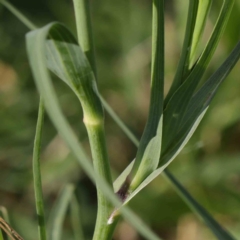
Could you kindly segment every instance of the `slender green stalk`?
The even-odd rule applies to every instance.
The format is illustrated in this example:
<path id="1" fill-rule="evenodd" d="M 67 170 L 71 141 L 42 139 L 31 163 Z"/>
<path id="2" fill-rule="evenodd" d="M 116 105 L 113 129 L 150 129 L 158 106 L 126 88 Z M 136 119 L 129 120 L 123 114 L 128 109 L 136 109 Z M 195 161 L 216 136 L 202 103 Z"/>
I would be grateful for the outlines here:
<path id="1" fill-rule="evenodd" d="M 74 6 L 75 15 L 77 31 L 79 43 L 87 57 L 92 68 L 96 78 L 97 78 L 97 73 L 95 57 L 94 50 L 94 44 L 92 34 L 92 30 L 90 12 L 89 0 L 73 0 Z"/>
<path id="2" fill-rule="evenodd" d="M 103 105 L 105 109 L 112 118 L 128 137 L 133 143 L 134 145 L 138 147 L 139 143 L 139 141 L 134 135 L 128 128 L 125 124 L 114 111 L 109 105 L 105 99 L 100 95 L 99 96 Z"/>
<path id="3" fill-rule="evenodd" d="M 12 12 L 14 16 L 15 16 L 26 26 L 30 29 L 33 30 L 37 28 L 36 26 L 19 11 L 12 5 L 7 1 L 3 0 L 0 0 L 0 4 L 1 2 L 8 10 Z"/>
<path id="4" fill-rule="evenodd" d="M 108 182 L 109 186 L 113 189 L 109 163 L 106 145 L 104 129 L 103 121 L 96 124 L 92 124 L 85 121 L 85 123 L 88 133 L 92 154 L 94 167 L 97 172 Z M 96 182 L 98 197 L 98 208 L 96 224 L 93 239 L 96 240 L 100 239 L 105 240 L 112 238 L 113 230 L 112 225 L 107 224 L 107 220 L 109 217 L 113 208 L 109 201 L 100 189 L 98 182 Z"/>
<path id="5" fill-rule="evenodd" d="M 40 99 L 38 115 L 36 130 L 34 143 L 33 156 L 33 177 L 35 196 L 36 208 L 38 220 L 38 229 L 39 239 L 42 240 L 46 240 L 46 229 L 45 222 L 44 205 L 42 189 L 41 172 L 39 159 L 40 159 L 41 146 L 42 132 L 44 121 L 44 108 L 43 101 L 44 100 Z"/>
<path id="6" fill-rule="evenodd" d="M 187 204 L 191 209 L 194 212 L 199 216 L 199 218 L 203 220 L 206 224 L 213 232 L 218 239 L 221 240 L 234 240 L 234 238 L 219 225 L 203 207 L 195 201 L 195 200 L 186 190 L 173 176 L 166 168 L 164 176 L 175 189 L 176 191 Z"/>
<path id="7" fill-rule="evenodd" d="M 99 174 L 104 177 L 111 187 L 113 189 L 107 150 L 106 145 L 104 126 L 104 118 L 100 119 L 95 119 L 93 123 L 88 121 L 84 120 L 85 125 L 87 129 L 90 142 L 93 159 L 94 167 Z M 89 0 L 74 0 L 74 7 L 77 27 L 78 39 L 79 43 L 83 50 L 86 55 L 95 75 L 95 78 L 97 78 L 93 40 L 90 13 Z M 96 224 L 93 239 L 96 240 L 100 239 L 104 240 L 111 239 L 115 226 L 114 224 L 107 224 L 107 220 L 110 215 L 112 210 L 112 206 L 109 202 L 106 197 L 99 188 L 98 183 L 96 183 L 98 196 L 98 210 Z"/>

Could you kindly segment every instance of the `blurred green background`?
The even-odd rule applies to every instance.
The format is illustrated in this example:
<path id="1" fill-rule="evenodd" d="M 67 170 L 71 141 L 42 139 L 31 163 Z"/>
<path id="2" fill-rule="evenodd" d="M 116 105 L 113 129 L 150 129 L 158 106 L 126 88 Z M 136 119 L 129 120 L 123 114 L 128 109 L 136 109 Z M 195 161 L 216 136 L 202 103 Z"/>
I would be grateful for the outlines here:
<path id="1" fill-rule="evenodd" d="M 12 225 L 25 239 L 37 239 L 37 222 L 35 210 L 32 174 L 32 152 L 39 97 L 35 87 L 26 55 L 25 38 L 28 29 L 6 9 L 0 5 L 0 168 L 0 204 L 8 209 Z M 240 79 L 240 61 L 221 87 L 202 123 L 187 146 L 171 165 L 170 169 L 197 200 L 224 226 L 238 239 L 240 239 Z M 151 50 L 151 0 L 124 0 L 118 1 L 104 0 L 100 1 L 92 0 L 91 5 L 94 38 L 96 50 L 99 89 L 106 99 L 137 137 L 141 137 L 148 112 Z M 75 184 L 77 197 L 80 204 L 84 233 L 87 239 L 91 239 L 96 215 L 96 192 L 94 187 L 57 133 L 50 121 L 46 116 L 43 137 L 41 164 L 46 215 L 48 216 L 59 192 L 65 184 L 71 182 Z M 165 240 L 196 240 L 215 239 L 211 232 L 198 219 L 178 196 L 167 182 L 160 176 L 137 196 L 129 205 Z M 176 69 L 181 49 L 186 21 L 188 1 L 166 1 L 165 27 L 166 51 L 165 92 L 168 91 Z M 23 1 L 11 0 L 11 2 L 37 25 L 42 26 L 52 21 L 61 21 L 76 34 L 72 1 L 62 0 Z M 106 113 L 106 127 L 108 147 L 114 179 L 136 155 L 136 148 Z M 240 0 L 236 0 L 230 19 L 220 43 L 204 79 L 211 75 L 223 61 L 240 38 Z M 82 122 L 82 114 L 80 104 L 72 93 L 62 82 L 57 80 L 55 84 L 63 110 L 86 149 L 89 153 L 89 146 L 86 131 Z M 214 1 L 199 50 L 202 50 L 214 26 L 222 1 Z M 114 239 L 119 240 L 135 240 L 142 239 L 130 225 L 122 221 L 118 226 Z M 68 213 L 64 224 L 63 239 L 74 239 Z"/>

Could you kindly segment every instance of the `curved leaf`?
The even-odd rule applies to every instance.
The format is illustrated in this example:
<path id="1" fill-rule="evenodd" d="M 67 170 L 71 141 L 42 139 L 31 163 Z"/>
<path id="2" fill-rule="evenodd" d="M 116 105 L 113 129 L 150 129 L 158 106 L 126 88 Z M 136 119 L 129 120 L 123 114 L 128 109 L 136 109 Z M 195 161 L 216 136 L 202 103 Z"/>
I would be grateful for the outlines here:
<path id="1" fill-rule="evenodd" d="M 56 29 L 62 33 L 66 32 L 66 28 L 62 25 L 57 23 L 52 23 L 42 28 L 34 31 L 27 34 L 27 48 L 31 66 L 34 76 L 35 81 L 39 91 L 44 101 L 44 104 L 49 115 L 55 126 L 62 137 L 66 142 L 69 147 L 81 165 L 92 181 L 97 181 L 101 189 L 106 196 L 113 205 L 117 207 L 121 206 L 121 202 L 113 192 L 106 181 L 107 180 L 102 179 L 97 172 L 95 172 L 89 160 L 80 144 L 79 144 L 77 139 L 66 119 L 63 115 L 58 102 L 56 94 L 53 87 L 49 73 L 47 69 L 46 55 L 46 40 L 48 40 L 49 32 L 52 32 L 52 30 Z M 159 240 L 160 238 L 155 235 L 130 209 L 125 207 L 120 210 L 122 214 L 126 220 L 130 222 L 133 226 L 137 228 L 140 233 L 148 239 L 153 240 Z M 85 57 L 83 54 L 79 57 Z M 67 36 L 70 34 L 67 32 Z M 69 46 L 68 44 L 64 46 Z"/>

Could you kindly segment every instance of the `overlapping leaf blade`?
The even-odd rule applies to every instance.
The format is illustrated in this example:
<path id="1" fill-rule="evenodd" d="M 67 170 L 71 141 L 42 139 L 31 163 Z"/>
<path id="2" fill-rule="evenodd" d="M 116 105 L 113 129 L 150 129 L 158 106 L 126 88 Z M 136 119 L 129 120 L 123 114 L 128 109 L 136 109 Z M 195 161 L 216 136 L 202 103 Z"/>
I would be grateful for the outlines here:
<path id="1" fill-rule="evenodd" d="M 179 130 L 179 128 L 187 108 L 197 86 L 207 67 L 216 48 L 227 22 L 231 12 L 233 6 L 234 0 L 228 0 L 230 1 L 225 1 L 214 29 L 209 41 L 205 49 L 201 55 L 198 61 L 195 65 L 189 76 L 173 95 L 168 103 L 164 112 L 163 126 L 164 126 L 163 130 L 162 149 L 163 153 L 165 153 L 167 148 L 170 146 L 173 140 L 176 140 L 176 134 Z"/>
<path id="2" fill-rule="evenodd" d="M 185 137 L 189 132 L 192 126 L 198 119 L 203 113 L 205 113 L 209 105 L 217 90 L 220 85 L 228 75 L 231 70 L 235 65 L 239 59 L 240 55 L 240 43 L 238 43 L 232 52 L 229 56 L 219 68 L 192 98 L 189 106 L 180 126 L 180 131 L 176 134 L 175 141 L 171 145 L 166 151 L 162 153 L 161 159 L 162 163 L 165 163 L 174 156 L 176 151 L 178 151 L 179 147 L 185 139 Z"/>
<path id="3" fill-rule="evenodd" d="M 126 204 L 139 192 L 160 174 L 164 171 L 169 164 L 170 164 L 183 148 L 191 137 L 201 120 L 205 114 L 217 90 L 220 85 L 228 75 L 239 59 L 240 57 L 240 41 L 229 56 L 219 68 L 200 89 L 193 97 L 190 105 L 186 114 L 184 118 L 185 121 L 182 127 L 178 137 L 179 141 L 176 141 L 173 145 L 162 158 L 159 168 L 150 174 L 139 186 L 126 200 L 123 204 Z M 216 236 L 220 239 L 229 239 L 233 240 L 234 238 L 231 236 L 216 222 L 214 220 L 190 195 L 173 177 L 172 175 L 167 173 L 171 181 L 171 182 L 186 201 L 201 217 L 212 230 Z M 131 163 L 119 177 L 114 184 L 115 186 L 119 186 L 124 178 L 130 170 L 133 163 Z"/>

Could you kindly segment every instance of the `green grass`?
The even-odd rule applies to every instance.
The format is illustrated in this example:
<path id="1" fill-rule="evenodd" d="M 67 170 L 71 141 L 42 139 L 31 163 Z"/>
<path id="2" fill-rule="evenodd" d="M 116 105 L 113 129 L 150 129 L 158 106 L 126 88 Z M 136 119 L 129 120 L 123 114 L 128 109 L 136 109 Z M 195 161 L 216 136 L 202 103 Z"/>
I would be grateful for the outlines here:
<path id="1" fill-rule="evenodd" d="M 73 193 L 73 187 L 66 187 L 58 198 L 52 213 L 49 217 L 48 238 L 46 236 L 46 232 L 40 164 L 41 134 L 44 127 L 44 107 L 57 131 L 68 146 L 86 174 L 96 185 L 98 196 L 98 208 L 96 224 L 92 239 L 111 239 L 119 218 L 119 213 L 147 239 L 160 239 L 127 205 L 135 196 L 161 173 L 168 179 L 182 198 L 200 217 L 212 231 L 218 239 L 234 239 L 227 231 L 223 229 L 205 209 L 195 200 L 170 172 L 165 170 L 169 165 L 179 154 L 192 136 L 206 112 L 216 92 L 237 62 L 240 56 L 240 43 L 237 44 L 231 53 L 218 69 L 199 87 L 200 82 L 216 49 L 230 16 L 234 1 L 224 1 L 213 31 L 206 46 L 202 51 L 198 58 L 196 58 L 197 52 L 211 4 L 204 1 L 189 1 L 188 15 L 182 52 L 174 80 L 166 98 L 164 96 L 165 73 L 164 26 L 164 0 L 154 0 L 152 4 L 153 13 L 152 26 L 152 60 L 150 104 L 148 118 L 143 134 L 139 142 L 99 94 L 97 84 L 97 68 L 95 58 L 90 16 L 90 11 L 88 1 L 82 0 L 74 0 L 78 40 L 74 36 L 64 25 L 57 23 L 51 23 L 41 28 L 36 27 L 9 3 L 5 1 L 0 2 L 6 7 L 28 27 L 33 30 L 27 34 L 26 41 L 29 61 L 37 88 L 41 97 L 38 120 L 35 138 L 33 160 L 33 169 L 35 197 L 38 218 L 39 240 L 52 239 L 60 239 L 62 235 L 63 221 L 72 196 L 75 200 L 72 207 L 77 209 L 77 203 Z M 135 161 L 127 167 L 114 183 L 112 180 L 109 158 L 106 144 L 104 123 L 105 119 L 102 104 L 117 123 L 138 148 Z M 83 110 L 83 122 L 88 132 L 93 162 L 93 166 L 60 107 L 59 100 L 52 83 L 49 70 L 68 85 L 80 102 Z M 80 225 L 78 231 L 76 225 L 74 226 L 76 239 L 83 236 Z"/>

